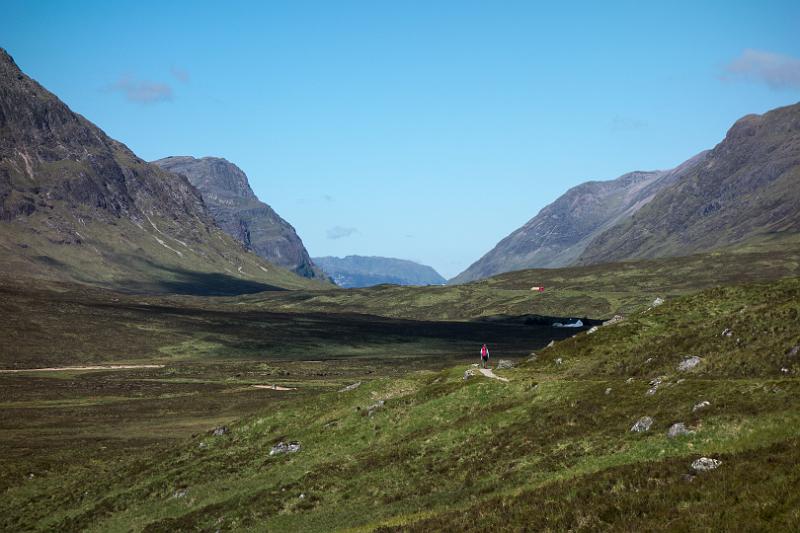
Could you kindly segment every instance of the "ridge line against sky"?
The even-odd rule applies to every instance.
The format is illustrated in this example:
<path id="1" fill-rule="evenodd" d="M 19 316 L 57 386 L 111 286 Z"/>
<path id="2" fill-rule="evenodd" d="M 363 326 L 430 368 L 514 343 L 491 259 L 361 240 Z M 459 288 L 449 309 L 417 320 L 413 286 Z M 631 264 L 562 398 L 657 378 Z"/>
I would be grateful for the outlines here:
<path id="1" fill-rule="evenodd" d="M 736 118 L 800 101 L 800 5 L 796 2 L 675 2 L 663 7 L 634 2 L 574 3 L 560 7 L 528 2 L 406 2 L 278 3 L 238 2 L 223 8 L 212 2 L 65 3 L 5 1 L 0 41 L 25 72 L 148 161 L 171 155 L 222 156 L 244 169 L 256 194 L 296 228 L 312 256 L 368 255 L 405 258 L 429 265 L 452 278 L 571 187 L 588 180 L 614 178 L 629 171 L 670 168 L 720 141 Z"/>

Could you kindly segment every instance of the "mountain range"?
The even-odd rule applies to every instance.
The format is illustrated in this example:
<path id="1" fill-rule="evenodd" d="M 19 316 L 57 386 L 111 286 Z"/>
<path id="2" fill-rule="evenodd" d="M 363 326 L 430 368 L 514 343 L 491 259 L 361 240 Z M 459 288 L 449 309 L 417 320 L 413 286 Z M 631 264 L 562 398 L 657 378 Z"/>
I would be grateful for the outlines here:
<path id="1" fill-rule="evenodd" d="M 294 228 L 265 203 L 260 201 L 251 189 L 247 176 L 239 167 L 222 158 L 214 157 L 195 158 L 190 156 L 172 156 L 151 162 L 164 169 L 184 176 L 196 187 L 217 224 L 225 231 L 258 256 L 307 278 L 323 278 L 322 272 L 314 264 Z"/>
<path id="2" fill-rule="evenodd" d="M 216 225 L 199 192 L 186 178 L 143 161 L 123 144 L 107 136 L 101 129 L 68 108 L 61 100 L 23 73 L 5 50 L 0 49 L 0 260 L 0 274 L 15 276 L 22 272 L 31 277 L 98 284 L 124 290 L 228 294 L 280 288 L 316 287 L 317 282 L 305 280 L 252 254 Z"/>
<path id="3" fill-rule="evenodd" d="M 576 186 L 540 211 L 534 218 L 502 240 L 489 252 L 449 282 L 464 283 L 515 270 L 595 264 L 604 262 L 683 255 L 706 251 L 776 232 L 800 232 L 800 103 L 757 115 L 748 115 L 735 123 L 722 142 L 713 149 L 699 153 L 677 167 L 667 171 L 632 172 L 610 181 L 592 181 Z"/>
<path id="4" fill-rule="evenodd" d="M 355 288 L 366 287 L 383 284 L 408 285 L 441 285 L 447 281 L 430 266 L 422 265 L 412 261 L 385 257 L 370 257 L 351 255 L 343 258 L 333 257 L 324 257 L 314 258 L 314 262 L 338 285 L 345 288 Z"/>

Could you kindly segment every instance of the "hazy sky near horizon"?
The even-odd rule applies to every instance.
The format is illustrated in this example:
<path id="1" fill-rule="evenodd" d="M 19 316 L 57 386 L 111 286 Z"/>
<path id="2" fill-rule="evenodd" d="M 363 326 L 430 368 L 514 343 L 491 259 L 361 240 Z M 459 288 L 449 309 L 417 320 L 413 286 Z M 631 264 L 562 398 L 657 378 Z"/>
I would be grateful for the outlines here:
<path id="1" fill-rule="evenodd" d="M 257 195 L 294 225 L 312 256 L 358 254 L 397 257 L 427 263 L 449 278 L 457 274 L 569 188 L 587 180 L 610 179 L 629 171 L 670 168 L 720 141 L 736 118 L 800 101 L 800 1 L 635 2 L 301 2 L 73 2 L 5 0 L 0 25 L 0 42 L 25 72 L 147 161 L 171 155 L 221 156 L 245 170 Z"/>

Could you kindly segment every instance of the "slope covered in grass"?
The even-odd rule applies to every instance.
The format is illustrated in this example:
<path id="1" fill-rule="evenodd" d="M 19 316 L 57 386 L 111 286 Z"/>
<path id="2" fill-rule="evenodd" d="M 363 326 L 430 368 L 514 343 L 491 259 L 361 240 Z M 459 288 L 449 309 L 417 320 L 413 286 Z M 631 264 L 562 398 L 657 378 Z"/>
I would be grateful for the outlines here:
<path id="1" fill-rule="evenodd" d="M 538 315 L 607 318 L 619 313 L 627 314 L 644 308 L 657 297 L 673 297 L 716 286 L 771 280 L 800 275 L 800 237 L 773 236 L 713 253 L 664 259 L 551 269 L 534 269 L 507 273 L 479 282 L 447 287 L 408 287 L 382 286 L 359 290 L 270 293 L 244 296 L 232 301 L 238 310 L 249 307 L 287 311 L 316 311 L 330 313 L 353 312 L 394 317 L 430 320 L 465 320 L 502 315 L 516 316 L 532 314 Z M 543 293 L 529 290 L 534 286 L 545 286 Z"/>
<path id="2" fill-rule="evenodd" d="M 720 529 L 796 528 L 800 522 L 797 493 L 800 452 L 800 347 L 800 278 L 772 283 L 713 289 L 673 300 L 609 326 L 565 340 L 511 369 L 496 371 L 511 382 L 463 377 L 466 366 L 371 381 L 354 390 L 309 397 L 241 421 L 225 436 L 200 435 L 171 450 L 136 463 L 119 462 L 113 472 L 101 478 L 70 472 L 30 481 L 7 491 L 0 505 L 4 529 L 31 527 L 64 530 L 259 530 L 326 531 L 334 529 L 373 530 L 510 529 L 593 530 L 611 527 L 636 530 Z M 696 474 L 689 464 L 703 455 L 723 461 L 717 470 Z M 302 446 L 298 453 L 269 455 L 274 444 L 294 441 Z M 631 433 L 629 429 L 642 415 L 654 418 L 649 432 Z M 682 421 L 692 433 L 671 439 L 665 435 L 670 425 Z M 677 369 L 691 355 L 701 359 L 691 371 Z M 703 400 L 710 405 L 694 409 Z"/>

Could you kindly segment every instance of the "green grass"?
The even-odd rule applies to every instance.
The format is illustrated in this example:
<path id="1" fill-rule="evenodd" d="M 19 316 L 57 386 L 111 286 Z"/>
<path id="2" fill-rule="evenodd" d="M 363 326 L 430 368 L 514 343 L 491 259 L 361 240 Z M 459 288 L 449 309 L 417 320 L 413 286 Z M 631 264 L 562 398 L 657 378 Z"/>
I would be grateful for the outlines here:
<path id="1" fill-rule="evenodd" d="M 484 378 L 461 379 L 467 364 L 378 377 L 351 392 L 298 395 L 279 407 L 256 410 L 233 425 L 231 434 L 214 438 L 205 432 L 137 458 L 97 461 L 93 468 L 58 470 L 8 487 L 0 504 L 3 529 L 114 530 L 271 530 L 308 531 L 393 529 L 412 530 L 566 530 L 795 529 L 799 526 L 797 486 L 800 479 L 800 385 L 791 349 L 800 344 L 800 333 L 792 319 L 800 310 L 800 278 L 778 282 L 717 289 L 675 299 L 591 334 L 582 333 L 539 352 L 536 359 L 498 373 L 512 379 L 508 384 Z M 691 477 L 689 463 L 702 455 L 722 459 L 720 469 Z M 304 447 L 296 454 L 269 457 L 270 446 L 281 440 L 299 440 Z M 703 356 L 703 362 L 692 372 L 678 372 L 675 366 L 689 353 Z M 674 422 L 685 422 L 695 433 L 672 440 L 665 433 Z M 654 417 L 653 429 L 641 435 L 628 430 L 643 414 Z M 664 377 L 655 395 L 646 395 L 651 378 Z M 711 401 L 711 407 L 694 413 L 691 408 L 701 400 Z M 369 415 L 367 410 L 380 399 L 386 404 Z M 734 331 L 733 337 L 720 336 L 726 326 Z M 267 373 L 280 365 L 265 361 Z"/>
<path id="2" fill-rule="evenodd" d="M 712 287 L 773 280 L 800 275 L 800 239 L 795 235 L 775 235 L 712 253 L 672 258 L 553 269 L 534 269 L 508 273 L 470 284 L 442 287 L 408 287 L 386 286 L 352 290 L 297 291 L 278 293 L 263 293 L 222 300 L 237 309 L 259 309 L 292 312 L 318 311 L 328 313 L 352 312 L 400 318 L 435 320 L 468 320 L 497 316 L 539 315 L 608 318 L 616 314 L 629 314 L 644 308 L 657 297 L 674 298 Z M 532 286 L 545 286 L 545 293 L 529 291 Z"/>

